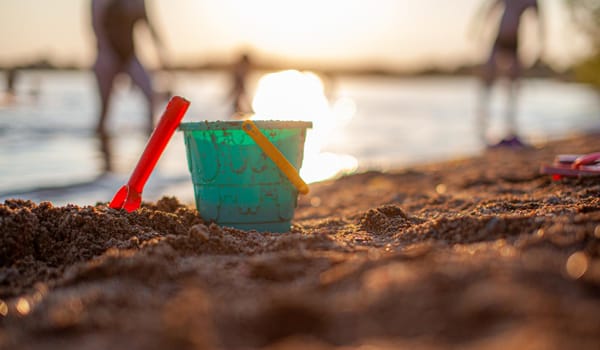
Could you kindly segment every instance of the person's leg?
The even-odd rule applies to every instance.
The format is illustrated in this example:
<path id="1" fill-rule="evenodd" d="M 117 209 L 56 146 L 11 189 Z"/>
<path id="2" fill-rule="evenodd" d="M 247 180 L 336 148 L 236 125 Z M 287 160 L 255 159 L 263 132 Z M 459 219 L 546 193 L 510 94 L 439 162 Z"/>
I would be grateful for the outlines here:
<path id="1" fill-rule="evenodd" d="M 113 168 L 112 167 L 112 154 L 111 141 L 111 137 L 108 133 L 102 132 L 97 132 L 97 136 L 99 144 L 99 149 L 103 159 L 102 174 L 106 174 L 107 173 L 112 172 Z"/>
<path id="2" fill-rule="evenodd" d="M 153 116 L 155 108 L 156 101 L 155 94 L 153 89 L 151 80 L 149 75 L 137 58 L 133 57 L 128 66 L 127 71 L 130 76 L 132 80 L 142 91 L 147 101 L 148 110 L 147 119 L 147 123 L 146 130 L 148 134 L 151 134 L 154 128 L 154 118 Z"/>
<path id="3" fill-rule="evenodd" d="M 488 60 L 483 67 L 481 78 L 481 85 L 479 95 L 477 110 L 477 129 L 480 139 L 483 144 L 487 144 L 487 132 L 490 115 L 489 117 L 490 100 L 491 90 L 496 77 L 497 53 L 495 48 L 494 48 Z"/>
<path id="4" fill-rule="evenodd" d="M 109 54 L 99 54 L 93 68 L 94 73 L 96 78 L 101 105 L 96 130 L 97 133 L 106 133 L 106 121 L 110 103 L 112 89 L 115 78 L 120 69 L 119 63 L 113 59 Z"/>
<path id="5" fill-rule="evenodd" d="M 519 90 L 521 70 L 520 62 L 515 51 L 510 57 L 509 74 L 510 81 L 508 88 L 508 98 L 506 110 L 506 123 L 508 136 L 514 138 L 518 137 L 517 117 L 517 106 Z"/>

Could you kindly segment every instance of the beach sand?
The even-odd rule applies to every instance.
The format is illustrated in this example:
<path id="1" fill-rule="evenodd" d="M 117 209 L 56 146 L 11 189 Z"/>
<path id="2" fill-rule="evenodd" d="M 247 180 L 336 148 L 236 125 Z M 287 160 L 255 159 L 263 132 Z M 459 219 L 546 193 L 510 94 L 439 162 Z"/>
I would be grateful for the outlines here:
<path id="1" fill-rule="evenodd" d="M 556 154 L 600 151 L 600 135 L 587 135 L 522 150 L 501 149 L 489 151 L 479 157 L 385 172 L 367 172 L 312 185 L 310 194 L 300 198 L 291 234 L 267 234 L 240 231 L 203 223 L 195 210 L 167 197 L 132 214 L 107 209 L 106 203 L 88 207 L 64 206 L 9 199 L 0 208 L 0 345 L 8 349 L 445 349 L 600 349 L 600 179 L 551 180 L 549 176 L 539 174 L 540 163 L 550 163 Z"/>

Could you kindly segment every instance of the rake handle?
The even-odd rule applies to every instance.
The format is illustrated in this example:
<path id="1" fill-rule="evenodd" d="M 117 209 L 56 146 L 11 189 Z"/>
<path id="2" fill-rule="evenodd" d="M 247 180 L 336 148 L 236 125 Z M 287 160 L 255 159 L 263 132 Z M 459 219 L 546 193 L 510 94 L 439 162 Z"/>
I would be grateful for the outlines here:
<path id="1" fill-rule="evenodd" d="M 169 102 L 157 126 L 151 135 L 141 156 L 128 182 L 129 191 L 134 191 L 141 194 L 145 185 L 155 166 L 171 137 L 180 123 L 189 106 L 190 102 L 180 96 L 175 96 Z"/>

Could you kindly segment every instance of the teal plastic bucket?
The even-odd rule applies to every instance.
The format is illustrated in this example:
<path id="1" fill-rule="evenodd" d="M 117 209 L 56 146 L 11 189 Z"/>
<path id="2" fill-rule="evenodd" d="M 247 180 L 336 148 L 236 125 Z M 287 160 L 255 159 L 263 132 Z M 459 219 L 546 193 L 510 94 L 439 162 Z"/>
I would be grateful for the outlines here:
<path id="1" fill-rule="evenodd" d="M 197 209 L 204 220 L 215 222 L 220 225 L 233 227 L 246 230 L 252 229 L 265 232 L 288 232 L 297 204 L 297 190 L 275 164 L 242 128 L 242 121 L 206 121 L 204 122 L 181 123 L 180 128 L 184 135 L 188 164 L 194 187 L 195 200 Z M 299 171 L 302 163 L 306 130 L 312 127 L 312 123 L 297 121 L 254 121 L 263 134 L 273 143 L 291 164 Z"/>

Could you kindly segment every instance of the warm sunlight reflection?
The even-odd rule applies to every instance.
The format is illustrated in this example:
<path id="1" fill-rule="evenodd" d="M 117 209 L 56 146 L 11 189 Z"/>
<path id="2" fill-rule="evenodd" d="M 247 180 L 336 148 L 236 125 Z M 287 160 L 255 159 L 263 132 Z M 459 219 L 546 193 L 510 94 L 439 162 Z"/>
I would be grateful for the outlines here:
<path id="1" fill-rule="evenodd" d="M 341 131 L 354 115 L 356 110 L 355 102 L 348 98 L 339 98 L 331 107 L 325 95 L 323 82 L 316 74 L 309 72 L 301 72 L 294 70 L 288 70 L 280 72 L 268 74 L 260 79 L 253 102 L 253 108 L 256 113 L 253 118 L 259 120 L 292 120 L 313 121 L 313 128 L 307 132 L 303 165 L 300 173 L 305 182 L 314 182 L 326 179 L 356 170 L 358 163 L 356 159 L 349 155 L 335 154 L 321 151 L 335 134 Z"/>

